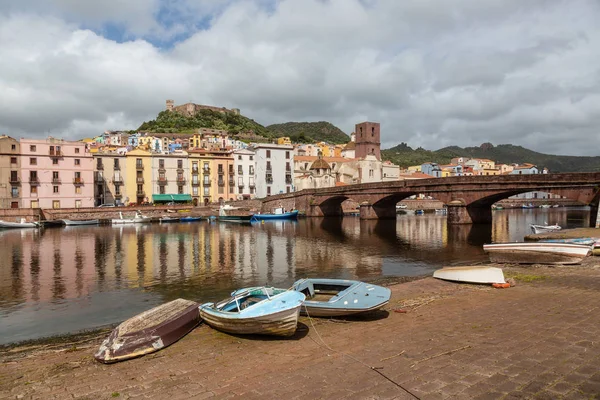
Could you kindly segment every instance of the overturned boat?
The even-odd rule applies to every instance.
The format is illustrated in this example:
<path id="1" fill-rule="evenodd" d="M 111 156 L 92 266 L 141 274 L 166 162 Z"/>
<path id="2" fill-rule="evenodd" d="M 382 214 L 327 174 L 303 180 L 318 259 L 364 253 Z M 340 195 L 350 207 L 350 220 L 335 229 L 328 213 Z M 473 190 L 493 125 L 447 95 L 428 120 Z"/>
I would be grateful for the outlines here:
<path id="1" fill-rule="evenodd" d="M 506 283 L 503 272 L 501 268 L 486 266 L 459 266 L 455 267 L 444 267 L 435 271 L 432 277 L 443 280 L 459 282 L 483 284 Z"/>
<path id="2" fill-rule="evenodd" d="M 309 278 L 298 280 L 293 284 L 292 289 L 305 294 L 307 299 L 305 300 L 301 310 L 302 313 L 310 316 L 319 317 L 347 316 L 376 310 L 384 306 L 388 303 L 391 296 L 391 289 L 363 282 L 351 280 L 333 279 L 317 279 Z"/>
<path id="3" fill-rule="evenodd" d="M 199 308 L 202 319 L 213 328 L 232 334 L 254 334 L 284 336 L 292 336 L 296 331 L 301 304 L 306 299 L 304 294 L 294 291 L 282 289 L 262 287 L 253 287 L 238 290 L 233 292 L 231 297 L 218 303 L 210 303 L 202 304 Z"/>
<path id="4" fill-rule="evenodd" d="M 558 225 L 537 225 L 531 224 L 533 225 L 530 225 L 532 232 L 535 234 L 553 232 L 561 231 L 562 227 Z"/>
<path id="5" fill-rule="evenodd" d="M 485 252 L 488 252 L 491 262 L 504 263 L 539 264 L 579 264 L 590 252 L 592 248 L 588 245 L 584 245 L 568 243 L 556 243 L 539 242 L 535 243 L 509 243 L 487 244 L 483 246 Z"/>
<path id="6" fill-rule="evenodd" d="M 149 354 L 168 346 L 183 337 L 199 324 L 200 318 L 198 307 L 198 303 L 183 299 L 177 299 L 151 309 L 125 321 L 115 328 L 106 340 L 104 340 L 94 357 L 99 361 L 105 363 L 113 363 Z"/>

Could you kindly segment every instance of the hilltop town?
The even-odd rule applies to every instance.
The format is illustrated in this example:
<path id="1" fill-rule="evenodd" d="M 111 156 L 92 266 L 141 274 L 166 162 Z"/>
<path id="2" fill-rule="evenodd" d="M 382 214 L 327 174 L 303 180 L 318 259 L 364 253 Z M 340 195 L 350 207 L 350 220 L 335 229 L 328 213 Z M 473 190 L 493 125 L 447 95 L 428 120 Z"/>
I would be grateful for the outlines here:
<path id="1" fill-rule="evenodd" d="M 288 137 L 279 137 L 271 143 L 265 143 L 265 138 L 252 131 L 233 131 L 211 128 L 196 128 L 193 133 L 174 133 L 107 131 L 93 138 L 86 138 L 79 141 L 68 141 L 58 138 L 36 139 L 22 138 L 18 140 L 6 135 L 0 137 L 0 179 L 7 184 L 0 186 L 0 208 L 78 208 L 111 205 L 190 203 L 196 206 L 220 202 L 259 198 L 311 188 L 320 188 L 365 183 L 475 175 L 526 174 L 548 173 L 547 168 L 539 169 L 533 164 L 501 164 L 489 159 L 458 157 L 445 166 L 432 162 L 402 168 L 381 157 L 380 123 L 376 122 L 362 122 L 356 124 L 349 143 L 335 144 L 322 141 L 315 143 L 295 143 Z M 199 105 L 192 103 L 176 106 L 172 100 L 167 100 L 165 111 L 173 116 L 192 117 L 206 111 L 239 117 L 241 110 Z"/>

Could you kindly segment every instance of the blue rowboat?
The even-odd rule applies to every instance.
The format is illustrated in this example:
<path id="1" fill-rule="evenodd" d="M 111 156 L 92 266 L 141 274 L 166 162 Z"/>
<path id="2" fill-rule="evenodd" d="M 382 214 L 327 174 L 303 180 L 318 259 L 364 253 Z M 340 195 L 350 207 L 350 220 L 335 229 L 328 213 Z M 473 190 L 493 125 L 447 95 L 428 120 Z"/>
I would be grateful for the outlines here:
<path id="1" fill-rule="evenodd" d="M 293 219 L 297 219 L 298 215 L 298 210 L 277 214 L 272 214 L 268 213 L 264 214 L 255 214 L 254 217 L 257 220 L 272 220 Z"/>
<path id="2" fill-rule="evenodd" d="M 569 238 L 565 239 L 550 239 L 541 241 L 541 242 L 550 243 L 570 243 L 574 244 L 587 245 L 591 246 L 595 244 L 596 242 L 600 241 L 600 238 L 573 238 L 567 239 Z"/>
<path id="3" fill-rule="evenodd" d="M 315 279 L 310 278 L 298 280 L 293 284 L 292 289 L 305 294 L 307 299 L 302 306 L 301 312 L 306 315 L 318 317 L 348 316 L 376 310 L 384 306 L 388 303 L 391 296 L 391 292 L 389 288 L 379 286 L 358 281 L 335 279 Z"/>
<path id="4" fill-rule="evenodd" d="M 305 298 L 305 294 L 295 291 L 263 287 L 253 287 L 238 290 L 232 293 L 232 297 L 217 303 L 203 303 L 199 308 L 200 315 L 207 324 L 216 329 L 233 334 L 254 334 L 284 336 L 292 336 L 296 330 L 300 308 Z"/>
<path id="5" fill-rule="evenodd" d="M 199 221 L 203 218 L 202 217 L 198 217 L 188 216 L 186 217 L 184 217 L 180 218 L 180 222 L 190 222 Z"/>

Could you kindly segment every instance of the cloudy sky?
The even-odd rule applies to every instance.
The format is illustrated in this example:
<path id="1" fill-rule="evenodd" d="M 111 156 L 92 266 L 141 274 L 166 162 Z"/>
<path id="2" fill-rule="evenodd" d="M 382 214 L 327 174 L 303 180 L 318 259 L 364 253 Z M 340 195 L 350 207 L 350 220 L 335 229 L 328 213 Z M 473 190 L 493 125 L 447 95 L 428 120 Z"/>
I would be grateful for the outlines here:
<path id="1" fill-rule="evenodd" d="M 76 139 L 115 129 L 134 129 L 164 109 L 166 99 L 171 98 L 178 104 L 188 102 L 240 108 L 243 114 L 265 125 L 289 121 L 330 121 L 349 134 L 357 122 L 368 120 L 381 122 L 383 148 L 403 142 L 433 150 L 450 145 L 470 146 L 484 142 L 517 144 L 549 154 L 600 155 L 600 3 L 596 0 L 110 0 L 96 1 L 66 0 L 22 0 L 0 2 L 0 132 L 19 138 L 51 136 Z"/>

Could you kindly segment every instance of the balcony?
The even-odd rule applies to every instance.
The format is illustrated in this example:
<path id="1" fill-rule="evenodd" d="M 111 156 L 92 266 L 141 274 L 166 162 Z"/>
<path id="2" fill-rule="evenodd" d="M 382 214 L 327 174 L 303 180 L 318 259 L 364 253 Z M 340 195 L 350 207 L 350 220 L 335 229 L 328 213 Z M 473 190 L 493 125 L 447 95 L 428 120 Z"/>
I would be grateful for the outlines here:
<path id="1" fill-rule="evenodd" d="M 30 177 L 29 180 L 30 185 L 40 185 L 40 181 L 38 177 Z"/>
<path id="2" fill-rule="evenodd" d="M 192 180 L 192 186 L 198 186 L 201 184 L 199 183 L 201 182 L 197 181 Z"/>
<path id="3" fill-rule="evenodd" d="M 62 151 L 60 149 L 54 150 L 50 149 L 49 152 L 49 156 L 52 157 L 62 157 L 63 155 Z"/>
<path id="4" fill-rule="evenodd" d="M 59 178 L 52 178 L 52 184 L 61 184 L 61 179 Z"/>
<path id="5" fill-rule="evenodd" d="M 123 197 L 124 196 L 120 193 L 116 193 L 112 196 L 116 199 L 119 199 Z"/>
<path id="6" fill-rule="evenodd" d="M 204 187 L 210 187 L 211 185 L 211 181 L 204 181 L 203 184 Z"/>
<path id="7" fill-rule="evenodd" d="M 292 184 L 292 176 L 290 174 L 286 174 L 285 181 L 286 184 Z"/>
<path id="8" fill-rule="evenodd" d="M 167 185 L 168 181 L 167 178 L 159 178 L 158 181 L 158 185 L 165 186 L 163 185 Z"/>
<path id="9" fill-rule="evenodd" d="M 123 183 L 123 178 L 120 176 L 114 176 L 112 180 L 113 184 L 116 185 L 122 185 Z"/>
<path id="10" fill-rule="evenodd" d="M 208 168 L 206 167 L 204 167 L 203 170 L 203 174 L 205 175 L 209 175 L 211 170 L 208 166 Z"/>
<path id="11" fill-rule="evenodd" d="M 218 170 L 218 175 L 222 176 L 223 175 L 226 173 L 222 170 Z"/>
<path id="12" fill-rule="evenodd" d="M 165 166 L 164 168 L 164 164 L 163 166 L 159 166 L 158 171 L 160 173 L 165 173 L 166 171 Z"/>
<path id="13" fill-rule="evenodd" d="M 218 186 L 225 186 L 225 181 L 223 180 L 219 180 L 218 182 Z"/>
<path id="14" fill-rule="evenodd" d="M 235 171 L 233 169 L 229 169 L 229 175 L 235 175 Z"/>
<path id="15" fill-rule="evenodd" d="M 266 172 L 268 173 L 272 173 L 272 166 L 267 166 L 266 168 Z"/>
<path id="16" fill-rule="evenodd" d="M 136 164 L 136 170 L 144 170 L 144 168 L 143 164 L 137 163 Z"/>
<path id="17" fill-rule="evenodd" d="M 183 173 L 184 171 L 183 167 L 178 167 L 176 171 L 178 172 L 176 173 Z"/>
<path id="18" fill-rule="evenodd" d="M 238 170 L 238 175 L 242 176 L 243 174 L 244 176 L 243 170 Z"/>
<path id="19" fill-rule="evenodd" d="M 249 184 L 249 188 L 255 188 L 255 183 L 254 182 L 250 182 Z"/>
<path id="20" fill-rule="evenodd" d="M 177 183 L 180 184 L 185 184 L 186 182 L 186 178 L 184 177 L 177 177 Z"/>
<path id="21" fill-rule="evenodd" d="M 191 172 L 193 175 L 197 175 L 199 173 L 199 169 L 197 168 L 193 168 Z"/>
<path id="22" fill-rule="evenodd" d="M 98 170 L 104 170 L 104 167 L 102 163 L 98 164 L 96 166 L 97 171 Z"/>
<path id="23" fill-rule="evenodd" d="M 136 183 L 139 184 L 143 184 L 144 182 L 144 178 L 142 177 L 137 177 L 136 179 Z"/>
<path id="24" fill-rule="evenodd" d="M 9 183 L 13 185 L 19 185 L 21 182 L 20 178 L 15 176 L 11 176 L 10 178 L 9 176 Z"/>
<path id="25" fill-rule="evenodd" d="M 83 178 L 73 178 L 73 184 L 76 185 L 83 185 L 84 183 Z"/>
<path id="26" fill-rule="evenodd" d="M 120 165 L 119 164 L 115 164 L 114 166 L 114 170 L 117 171 L 121 170 L 120 169 Z"/>
<path id="27" fill-rule="evenodd" d="M 136 192 L 136 196 L 139 197 L 145 197 L 145 191 L 143 190 L 137 190 Z"/>
<path id="28" fill-rule="evenodd" d="M 228 184 L 229 182 L 229 186 L 234 186 L 235 184 L 235 180 L 233 179 L 229 179 Z"/>
<path id="29" fill-rule="evenodd" d="M 94 180 L 97 182 L 102 182 L 104 181 L 104 177 L 103 174 L 97 173 L 96 173 L 94 177 Z"/>
<path id="30" fill-rule="evenodd" d="M 268 174 L 267 174 L 265 178 L 266 183 L 273 183 L 273 179 L 272 175 Z"/>
<path id="31" fill-rule="evenodd" d="M 238 187 L 240 190 L 244 188 L 245 184 L 244 186 L 244 183 L 238 183 Z"/>

